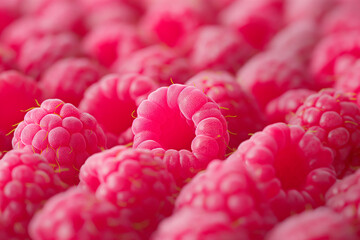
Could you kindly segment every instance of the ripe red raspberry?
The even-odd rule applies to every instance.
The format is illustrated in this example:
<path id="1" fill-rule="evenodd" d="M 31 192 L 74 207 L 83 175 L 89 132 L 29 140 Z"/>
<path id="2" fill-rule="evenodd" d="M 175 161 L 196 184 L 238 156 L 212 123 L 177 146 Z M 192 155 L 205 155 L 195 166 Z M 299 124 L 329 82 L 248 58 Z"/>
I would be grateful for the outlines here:
<path id="1" fill-rule="evenodd" d="M 135 27 L 121 23 L 112 23 L 114 24 L 101 25 L 95 28 L 87 34 L 83 41 L 84 52 L 95 59 L 99 61 L 103 66 L 109 67 L 116 61 L 114 60 L 122 61 L 126 59 L 129 55 L 131 53 L 143 47 L 143 44 L 138 35 Z"/>
<path id="2" fill-rule="evenodd" d="M 162 46 L 158 45 L 154 45 L 139 50 L 133 53 L 128 57 L 126 61 L 121 61 L 114 64 L 114 70 L 120 74 L 131 73 L 136 73 L 140 74 L 145 75 L 157 81 L 161 85 L 168 85 L 172 82 L 177 83 L 184 83 L 192 73 L 188 62 L 185 58 L 179 57 L 176 52 L 169 48 Z"/>
<path id="3" fill-rule="evenodd" d="M 221 26 L 205 26 L 198 30 L 194 44 L 190 54 L 190 63 L 196 72 L 209 69 L 218 70 L 225 70 L 234 73 L 256 52 L 244 39 L 244 38 L 233 29 Z"/>
<path id="4" fill-rule="evenodd" d="M 261 108 L 264 108 L 270 101 L 291 89 L 302 88 L 306 88 L 312 84 L 309 77 L 307 75 L 306 67 L 299 59 L 295 59 L 285 54 L 280 54 L 276 51 L 269 51 L 257 55 L 248 61 L 239 71 L 237 75 L 238 81 L 245 91 L 254 96 Z"/>
<path id="5" fill-rule="evenodd" d="M 11 150 L 11 139 L 13 135 L 10 134 L 16 124 L 23 120 L 25 115 L 25 111 L 33 106 L 37 100 L 41 101 L 43 93 L 42 92 L 33 79 L 27 77 L 16 71 L 7 71 L 0 73 L 0 134 L 5 144 L 0 144 L 0 152 L 6 150 Z"/>
<path id="6" fill-rule="evenodd" d="M 95 155 L 88 159 L 81 169 L 80 174 L 80 186 L 84 186 L 89 189 L 96 191 L 96 196 L 100 199 L 106 200 L 116 205 L 122 215 L 128 217 L 134 229 L 143 235 L 147 239 L 156 228 L 158 223 L 164 218 L 171 215 L 174 203 L 174 198 L 177 193 L 175 182 L 171 174 L 167 171 L 164 163 L 157 157 L 153 157 L 150 151 L 132 149 L 128 149 L 123 146 L 119 146 Z"/>
<path id="7" fill-rule="evenodd" d="M 0 234 L 1 239 L 27 239 L 28 235 L 27 228 L 29 223 L 35 212 L 39 210 L 47 199 L 59 192 L 64 190 L 66 186 L 54 172 L 45 159 L 38 154 L 24 150 L 12 150 L 4 155 L 0 162 L 0 228 L 4 228 Z"/>
<path id="8" fill-rule="evenodd" d="M 78 40 L 73 34 L 69 33 L 62 33 L 57 35 L 48 35 L 41 38 L 39 37 L 34 37 L 26 41 L 20 51 L 19 54 L 18 64 L 20 69 L 25 73 L 35 78 L 37 78 L 50 66 L 55 62 L 63 58 L 77 55 L 79 51 Z"/>
<path id="9" fill-rule="evenodd" d="M 238 240 L 250 240 L 245 230 L 241 229 L 234 229 L 232 226 L 232 222 L 226 214 L 222 212 L 209 212 L 197 209 L 185 208 L 161 222 L 157 230 L 151 239 L 154 240 L 161 240 L 165 239 L 170 240 L 199 239 L 215 239 Z"/>
<path id="10" fill-rule="evenodd" d="M 154 80 L 153 80 L 148 77 L 136 74 L 126 74 L 122 75 L 112 74 L 106 76 L 86 90 L 83 98 L 79 105 L 79 109 L 90 114 L 95 117 L 105 132 L 108 136 L 108 148 L 118 144 L 118 138 L 123 145 L 133 141 L 133 135 L 131 134 L 130 139 L 126 139 L 129 134 L 128 130 L 131 126 L 134 118 L 133 113 L 137 108 L 141 101 L 147 98 L 148 94 L 157 89 L 157 85 Z M 114 139 L 113 143 L 110 139 Z"/>
<path id="11" fill-rule="evenodd" d="M 263 239 L 264 235 L 268 231 L 277 223 L 277 219 L 264 201 L 264 196 L 258 190 L 254 181 L 241 163 L 237 162 L 230 164 L 226 161 L 215 161 L 211 162 L 205 171 L 196 175 L 192 181 L 182 189 L 179 196 L 176 201 L 175 206 L 176 214 L 189 207 L 205 211 L 209 213 L 223 213 L 228 216 L 234 229 L 245 229 L 249 235 L 251 239 Z"/>
<path id="12" fill-rule="evenodd" d="M 338 177 L 343 177 L 345 172 L 354 167 L 360 166 L 358 162 L 352 160 L 360 149 L 360 110 L 356 103 L 356 99 L 350 98 L 345 94 L 331 89 L 327 89 L 309 96 L 305 101 L 303 105 L 299 107 L 295 115 L 289 120 L 289 124 L 302 126 L 304 129 L 318 137 L 325 146 L 330 147 L 334 154 L 334 160 L 333 164 L 335 168 Z"/>
<path id="13" fill-rule="evenodd" d="M 91 85 L 99 80 L 103 74 L 104 70 L 100 66 L 94 62 L 88 59 L 84 58 L 66 58 L 58 61 L 49 67 L 43 74 L 39 84 L 44 90 L 46 98 L 58 98 L 66 102 L 71 103 L 77 106 L 83 97 L 85 90 Z"/>
<path id="14" fill-rule="evenodd" d="M 240 145 L 237 151 L 230 156 L 226 161 L 230 164 L 237 164 L 242 163 L 253 178 L 264 197 L 263 201 L 268 203 L 274 212 L 280 220 L 284 219 L 292 214 L 301 212 L 308 208 L 318 207 L 324 204 L 324 196 L 329 187 L 335 182 L 336 178 L 335 172 L 332 167 L 333 155 L 331 150 L 323 145 L 320 140 L 311 133 L 307 133 L 299 126 L 288 126 L 283 123 L 278 123 L 267 126 L 262 132 L 255 133 L 251 138 Z"/>
<path id="15" fill-rule="evenodd" d="M 266 106 L 265 112 L 268 120 L 272 123 L 281 122 L 287 122 L 294 115 L 296 111 L 304 102 L 307 97 L 311 95 L 317 93 L 308 89 L 295 89 L 293 90 L 288 90 L 283 94 L 269 102 Z"/>
<path id="16" fill-rule="evenodd" d="M 241 142 L 249 138 L 249 133 L 253 133 L 258 131 L 265 127 L 265 119 L 263 115 L 255 101 L 241 89 L 233 76 L 227 72 L 203 71 L 194 76 L 187 81 L 185 85 L 194 86 L 205 93 L 209 97 L 217 103 L 220 107 L 221 112 L 226 119 L 230 135 L 229 150 L 236 149 Z"/>
<path id="17" fill-rule="evenodd" d="M 69 184 L 77 184 L 79 180 L 78 173 L 80 168 L 88 157 L 93 154 L 100 151 L 105 147 L 106 141 L 103 131 L 94 118 L 89 114 L 80 112 L 77 108 L 70 104 L 57 99 L 47 99 L 38 108 L 34 108 L 25 115 L 24 121 L 17 126 L 12 143 L 14 149 L 21 148 L 28 149 L 40 154 L 52 165 L 54 169 L 60 176 L 63 181 Z"/>
<path id="18" fill-rule="evenodd" d="M 359 238 L 356 236 L 354 227 L 347 221 L 338 214 L 329 209 L 324 207 L 311 211 L 304 212 L 298 215 L 294 215 L 278 225 L 267 235 L 266 240 L 277 240 L 281 239 L 294 240 L 311 240 L 320 239 L 343 240 L 345 239 L 350 240 L 355 240 Z"/>
<path id="19" fill-rule="evenodd" d="M 360 61 L 356 61 L 355 63 L 350 66 L 348 66 L 344 72 L 337 78 L 334 88 L 340 91 L 342 91 L 348 93 L 353 93 L 354 95 L 360 93 Z"/>
<path id="20" fill-rule="evenodd" d="M 207 164 L 214 159 L 223 159 L 229 139 L 226 121 L 221 113 L 218 105 L 209 98 L 201 91 L 195 87 L 174 84 L 169 87 L 162 87 L 153 92 L 149 95 L 147 100 L 141 102 L 137 110 L 137 117 L 134 121 L 132 127 L 134 135 L 134 147 L 153 150 L 154 154 L 160 156 L 166 164 L 168 169 L 173 175 L 179 186 L 183 185 L 198 172 L 206 168 Z"/>
<path id="21" fill-rule="evenodd" d="M 121 215 L 116 207 L 109 202 L 97 199 L 93 193 L 73 187 L 67 191 L 59 194 L 50 199 L 45 205 L 43 209 L 37 213 L 31 222 L 29 228 L 29 232 L 32 239 L 37 240 L 69 239 L 86 239 L 90 240 L 105 239 L 113 240 L 117 239 L 140 240 L 139 236 L 132 228 L 129 221 L 125 217 Z"/>

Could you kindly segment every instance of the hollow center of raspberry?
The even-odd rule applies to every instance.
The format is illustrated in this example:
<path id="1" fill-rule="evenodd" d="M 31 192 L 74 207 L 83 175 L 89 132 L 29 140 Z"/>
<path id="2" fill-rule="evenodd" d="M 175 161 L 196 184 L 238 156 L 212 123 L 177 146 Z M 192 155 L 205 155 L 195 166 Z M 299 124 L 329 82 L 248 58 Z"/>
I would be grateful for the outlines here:
<path id="1" fill-rule="evenodd" d="M 191 151 L 191 145 L 192 141 L 195 137 L 195 128 L 193 122 L 187 120 L 183 117 L 177 113 L 173 112 L 168 115 L 167 121 L 161 126 L 161 130 L 160 143 L 164 149 L 173 149 L 178 150 L 185 149 Z"/>

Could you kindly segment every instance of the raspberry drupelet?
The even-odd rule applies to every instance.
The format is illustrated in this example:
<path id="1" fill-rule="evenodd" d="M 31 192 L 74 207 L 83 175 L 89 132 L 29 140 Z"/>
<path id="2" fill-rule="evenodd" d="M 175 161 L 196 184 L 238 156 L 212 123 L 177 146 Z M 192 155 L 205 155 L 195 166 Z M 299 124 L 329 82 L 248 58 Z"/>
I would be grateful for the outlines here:
<path id="1" fill-rule="evenodd" d="M 127 134 L 129 133 L 134 118 L 133 113 L 137 108 L 141 101 L 147 98 L 148 94 L 157 89 L 158 86 L 156 82 L 148 77 L 137 74 L 126 74 L 122 75 L 114 74 L 106 75 L 98 82 L 94 84 L 85 92 L 84 97 L 80 103 L 79 109 L 90 114 L 95 117 L 105 132 L 108 138 L 108 148 L 119 144 L 127 144 L 133 141 L 133 134 Z"/>
<path id="2" fill-rule="evenodd" d="M 312 95 L 307 98 L 302 106 L 300 106 L 294 116 L 289 120 L 289 124 L 294 125 L 298 125 L 302 127 L 308 132 L 319 138 L 322 143 L 333 151 L 334 155 L 334 160 L 333 165 L 337 173 L 337 177 L 341 178 L 352 169 L 360 166 L 359 158 L 360 142 L 360 109 L 356 102 L 356 95 L 350 95 L 331 89 L 326 89 Z"/>
<path id="3" fill-rule="evenodd" d="M 280 220 L 287 218 L 293 213 L 298 213 L 310 208 L 314 208 L 325 204 L 324 197 L 326 192 L 336 180 L 336 175 L 332 166 L 333 158 L 333 154 L 331 150 L 323 145 L 319 139 L 311 133 L 306 133 L 301 126 L 288 126 L 284 123 L 278 123 L 267 126 L 263 131 L 255 133 L 250 139 L 240 144 L 239 149 L 226 160 L 230 164 L 243 164 L 256 183 L 259 190 L 263 193 L 264 197 L 263 201 L 268 203 L 274 212 Z"/>
<path id="4" fill-rule="evenodd" d="M 137 110 L 137 118 L 133 121 L 132 130 L 134 134 L 134 148 L 151 149 L 155 155 L 162 157 L 167 166 L 168 170 L 172 173 L 179 186 L 182 186 L 198 172 L 206 168 L 207 164 L 214 159 L 223 159 L 229 139 L 226 121 L 222 114 L 217 104 L 200 90 L 194 87 L 177 84 L 174 84 L 168 87 L 162 87 L 151 93 L 139 106 Z"/>
<path id="5" fill-rule="evenodd" d="M 54 195 L 66 189 L 66 184 L 62 182 L 57 174 L 55 174 L 51 166 L 47 163 L 43 157 L 30 151 L 23 150 L 13 150 L 5 154 L 0 163 L 0 233 L 1 239 L 28 239 L 28 234 L 27 227 L 34 214 L 43 206 L 45 201 Z"/>
<path id="6" fill-rule="evenodd" d="M 133 230 L 130 223 L 118 210 L 114 205 L 106 201 L 97 199 L 94 194 L 85 190 L 73 187 L 67 191 L 59 194 L 50 199 L 45 205 L 43 209 L 38 212 L 30 223 L 29 230 L 30 236 L 35 240 L 47 240 L 60 239 L 73 240 L 80 239 L 95 240 L 99 239 L 110 240 L 141 240 L 140 236 Z"/>
<path id="7" fill-rule="evenodd" d="M 106 139 L 103 131 L 96 121 L 94 117 L 87 113 L 82 113 L 73 105 L 57 99 L 47 99 L 38 107 L 33 109 L 26 113 L 24 120 L 17 126 L 12 143 L 14 149 L 28 149 L 43 156 L 60 176 L 63 181 L 70 185 L 76 185 L 79 181 L 78 174 L 80 168 L 89 156 L 104 149 L 106 143 Z"/>
<path id="8" fill-rule="evenodd" d="M 165 165 L 160 158 L 156 157 L 148 150 L 130 149 L 123 146 L 117 146 L 112 149 L 96 154 L 88 159 L 81 169 L 80 174 L 80 186 L 90 189 L 95 192 L 96 196 L 100 199 L 108 201 L 112 203 L 118 207 L 120 213 L 128 218 L 132 225 L 133 229 L 139 232 L 146 240 L 156 228 L 158 223 L 166 217 L 171 215 L 173 209 L 175 197 L 178 191 L 172 176 L 167 170 Z"/>

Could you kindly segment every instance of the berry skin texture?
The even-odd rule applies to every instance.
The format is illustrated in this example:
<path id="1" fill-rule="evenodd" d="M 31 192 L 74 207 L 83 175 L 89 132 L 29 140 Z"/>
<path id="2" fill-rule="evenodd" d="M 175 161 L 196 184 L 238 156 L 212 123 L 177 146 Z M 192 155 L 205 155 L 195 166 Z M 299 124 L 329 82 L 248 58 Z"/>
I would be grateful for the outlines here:
<path id="1" fill-rule="evenodd" d="M 206 168 L 207 164 L 214 159 L 223 159 L 229 139 L 226 121 L 220 111 L 219 106 L 198 89 L 194 87 L 177 84 L 174 84 L 168 87 L 162 87 L 151 93 L 139 106 L 137 110 L 137 118 L 133 121 L 132 130 L 134 134 L 134 148 L 148 149 L 152 150 L 155 155 L 162 157 L 168 169 L 173 175 L 179 186 L 183 185 L 198 172 Z"/>
<path id="2" fill-rule="evenodd" d="M 203 92 L 220 106 L 220 111 L 226 119 L 230 135 L 229 150 L 236 149 L 241 142 L 249 138 L 249 133 L 253 133 L 262 130 L 266 125 L 264 117 L 259 107 L 250 95 L 246 94 L 240 87 L 240 86 L 236 81 L 234 76 L 224 71 L 203 71 L 190 78 L 185 84 L 189 86 L 194 86 Z"/>
<path id="3" fill-rule="evenodd" d="M 199 210 L 200 209 L 185 208 L 161 222 L 160 226 L 151 239 L 154 240 L 160 240 L 164 239 L 171 240 L 199 239 L 206 240 L 214 240 L 218 239 L 229 240 L 249 240 L 249 238 L 244 230 L 240 229 L 233 229 L 231 225 L 231 220 L 227 215 L 221 212 L 210 212 Z"/>
<path id="4" fill-rule="evenodd" d="M 35 240 L 51 240 L 56 239 L 71 240 L 82 239 L 95 240 L 99 239 L 110 240 L 119 240 L 123 239 L 134 240 L 142 239 L 132 229 L 128 220 L 120 214 L 117 208 L 109 202 L 97 199 L 93 193 L 73 187 L 67 191 L 59 194 L 50 199 L 45 205 L 43 209 L 37 213 L 31 222 L 29 228 L 30 236 Z"/>
<path id="5" fill-rule="evenodd" d="M 324 196 L 326 192 L 332 185 L 336 179 L 335 171 L 332 167 L 333 155 L 332 151 L 323 145 L 317 137 L 310 133 L 306 133 L 300 126 L 288 126 L 283 123 L 275 123 L 266 127 L 263 131 L 255 133 L 250 139 L 240 144 L 239 149 L 226 160 L 229 164 L 238 162 L 244 165 L 249 173 L 253 178 L 264 197 L 263 201 L 267 202 L 280 220 L 287 218 L 292 214 L 301 212 L 309 208 L 314 208 L 324 204 Z"/>
<path id="6" fill-rule="evenodd" d="M 95 117 L 107 135 L 108 141 L 108 147 L 111 147 L 119 144 L 117 143 L 127 144 L 133 141 L 133 134 L 130 134 L 130 138 L 128 138 L 129 133 L 134 118 L 133 113 L 137 108 L 141 101 L 147 98 L 148 94 L 157 89 L 158 86 L 156 82 L 148 77 L 136 74 L 126 74 L 122 75 L 112 74 L 106 76 L 86 90 L 84 97 L 80 103 L 79 109 L 90 114 Z"/>
<path id="7" fill-rule="evenodd" d="M 295 115 L 289 120 L 289 124 L 294 125 L 298 125 L 304 128 L 305 130 L 319 138 L 322 143 L 333 151 L 334 155 L 334 160 L 333 164 L 337 173 L 337 177 L 342 178 L 345 174 L 347 172 L 360 165 L 358 160 L 356 160 L 357 154 L 360 148 L 360 144 L 359 140 L 360 136 L 360 111 L 359 107 L 356 103 L 356 99 L 341 92 L 330 89 L 326 89 L 309 96 L 305 101 L 303 105 L 299 107 Z"/>
<path id="8" fill-rule="evenodd" d="M 166 167 L 159 157 L 154 157 L 150 151 L 134 149 L 129 149 L 123 146 L 119 146 L 95 155 L 88 159 L 81 169 L 80 174 L 80 186 L 90 189 L 95 192 L 96 196 L 100 199 L 108 201 L 112 203 L 118 207 L 120 213 L 128 218 L 132 224 L 132 228 L 141 233 L 144 239 L 148 239 L 150 235 L 156 228 L 158 223 L 166 217 L 171 215 L 174 204 L 174 198 L 177 193 L 175 182 L 171 174 L 166 169 Z"/>
<path id="9" fill-rule="evenodd" d="M 51 166 L 38 154 L 25 150 L 12 150 L 4 155 L 0 162 L 0 233 L 1 239 L 27 239 L 28 235 L 27 228 L 30 221 L 34 214 L 43 206 L 45 201 L 54 195 L 66 189 L 66 184 L 62 182 L 57 174 L 55 174 Z"/>
<path id="10" fill-rule="evenodd" d="M 81 100 L 86 89 L 91 85 L 99 80 L 103 74 L 103 69 L 97 64 L 88 59 L 84 58 L 66 58 L 58 61 L 51 66 L 44 72 L 39 84 L 44 90 L 44 93 L 46 93 L 46 98 L 59 98 L 65 102 L 70 103 L 77 106 Z"/>
<path id="11" fill-rule="evenodd" d="M 317 239 L 338 240 L 354 240 L 358 239 L 355 233 L 354 227 L 340 215 L 334 212 L 330 209 L 324 207 L 314 210 L 301 213 L 301 214 L 290 217 L 283 222 L 277 225 L 269 234 L 266 238 L 266 240 L 277 240 L 281 239 L 294 240 L 313 240 Z"/>
<path id="12" fill-rule="evenodd" d="M 70 185 L 76 185 L 79 181 L 78 174 L 80 168 L 89 156 L 102 150 L 106 145 L 106 139 L 103 131 L 96 121 L 94 117 L 89 114 L 80 112 L 75 106 L 57 99 L 47 99 L 40 106 L 26 113 L 24 120 L 17 126 L 12 143 L 14 149 L 28 149 L 43 156 L 59 175 L 62 180 Z"/>

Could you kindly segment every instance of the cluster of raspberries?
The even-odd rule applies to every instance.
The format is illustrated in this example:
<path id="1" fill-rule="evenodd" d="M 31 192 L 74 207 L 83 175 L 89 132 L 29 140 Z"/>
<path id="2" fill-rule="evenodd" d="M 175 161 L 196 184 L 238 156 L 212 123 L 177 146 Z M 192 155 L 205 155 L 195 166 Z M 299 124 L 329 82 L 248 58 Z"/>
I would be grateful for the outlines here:
<path id="1" fill-rule="evenodd" d="M 0 239 L 23 240 L 290 240 L 358 240 L 360 236 L 360 0 L 16 0 L 0 0 Z"/>

